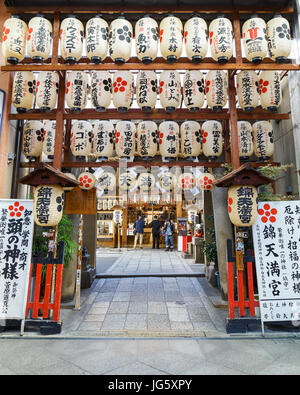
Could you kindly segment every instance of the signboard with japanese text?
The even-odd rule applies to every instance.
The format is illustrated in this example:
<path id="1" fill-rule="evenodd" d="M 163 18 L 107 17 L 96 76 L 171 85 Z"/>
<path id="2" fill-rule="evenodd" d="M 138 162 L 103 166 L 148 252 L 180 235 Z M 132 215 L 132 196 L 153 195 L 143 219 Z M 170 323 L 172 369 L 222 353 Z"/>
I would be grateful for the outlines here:
<path id="1" fill-rule="evenodd" d="M 257 276 L 260 304 L 261 318 L 262 322 L 277 321 L 296 321 L 300 320 L 300 201 L 275 201 L 273 202 L 260 202 L 258 205 L 258 217 L 256 223 L 252 226 L 254 244 Z"/>
<path id="2" fill-rule="evenodd" d="M 33 234 L 34 223 L 33 212 L 33 200 L 14 200 L 0 199 L 0 319 L 25 319 L 25 313 L 31 261 Z"/>

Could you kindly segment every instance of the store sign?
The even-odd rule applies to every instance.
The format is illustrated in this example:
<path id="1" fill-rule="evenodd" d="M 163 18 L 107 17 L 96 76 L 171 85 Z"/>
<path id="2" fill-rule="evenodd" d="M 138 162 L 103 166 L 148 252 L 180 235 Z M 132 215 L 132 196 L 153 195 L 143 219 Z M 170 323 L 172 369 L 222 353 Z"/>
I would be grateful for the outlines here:
<path id="1" fill-rule="evenodd" d="M 114 223 L 118 224 L 122 224 L 123 217 L 123 213 L 122 210 L 114 210 L 113 215 L 113 219 Z"/>
<path id="2" fill-rule="evenodd" d="M 1 199 L 0 202 L 0 319 L 25 319 L 25 315 L 31 260 L 33 233 L 34 222 L 33 215 L 33 200 L 11 200 Z"/>
<path id="3" fill-rule="evenodd" d="M 252 228 L 254 241 L 256 266 L 259 293 L 261 316 L 262 322 L 279 321 L 300 321 L 300 201 L 276 201 L 274 202 L 261 202 L 258 206 L 258 219 Z"/>

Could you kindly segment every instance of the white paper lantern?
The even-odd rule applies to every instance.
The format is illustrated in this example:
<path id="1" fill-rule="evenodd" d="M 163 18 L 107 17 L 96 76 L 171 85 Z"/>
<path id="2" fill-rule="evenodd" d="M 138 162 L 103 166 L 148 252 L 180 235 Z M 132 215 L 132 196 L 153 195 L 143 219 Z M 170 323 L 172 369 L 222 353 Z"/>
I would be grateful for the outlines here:
<path id="1" fill-rule="evenodd" d="M 13 15 L 5 21 L 3 26 L 2 43 L 2 53 L 7 62 L 12 64 L 16 64 L 23 60 L 25 55 L 26 44 L 26 36 L 28 28 L 26 23 L 20 19 L 17 15 Z"/>
<path id="2" fill-rule="evenodd" d="M 190 158 L 188 159 L 193 160 L 202 153 L 201 134 L 201 127 L 199 123 L 195 121 L 186 121 L 181 124 L 181 152 L 185 158 Z"/>
<path id="3" fill-rule="evenodd" d="M 214 187 L 213 183 L 215 180 L 215 178 L 213 174 L 207 170 L 205 171 L 204 169 L 204 171 L 199 177 L 197 180 L 197 183 L 201 190 L 206 191 L 212 191 Z"/>
<path id="4" fill-rule="evenodd" d="M 41 156 L 43 147 L 44 131 L 44 126 L 42 122 L 35 120 L 26 121 L 23 128 L 22 145 L 22 152 L 28 159 L 37 158 Z"/>
<path id="5" fill-rule="evenodd" d="M 177 182 L 177 178 L 175 174 L 169 171 L 165 171 L 159 178 L 159 184 L 163 190 L 165 192 L 169 193 L 174 190 L 175 187 Z"/>
<path id="6" fill-rule="evenodd" d="M 57 72 L 53 71 L 41 71 L 38 75 L 37 81 L 36 92 L 36 102 L 38 107 L 43 111 L 49 111 L 55 108 L 57 100 L 59 83 L 59 76 Z"/>
<path id="7" fill-rule="evenodd" d="M 43 148 L 43 152 L 48 158 L 49 159 L 53 159 L 54 157 L 55 144 L 56 126 L 56 121 L 49 120 L 45 120 L 44 123 L 44 133 Z"/>
<path id="8" fill-rule="evenodd" d="M 91 123 L 87 121 L 77 121 L 72 125 L 71 132 L 70 145 L 73 156 L 79 157 L 80 160 L 87 156 L 91 155 L 92 140 L 93 134 L 93 129 Z"/>
<path id="9" fill-rule="evenodd" d="M 131 54 L 131 50 L 133 33 L 133 29 L 131 23 L 122 16 L 121 16 L 116 19 L 112 21 L 110 25 L 109 40 L 109 53 L 113 61 L 117 63 L 124 63 L 129 60 Z"/>
<path id="10" fill-rule="evenodd" d="M 245 70 L 239 72 L 237 76 L 237 91 L 239 104 L 241 108 L 245 111 L 251 111 L 259 105 L 259 101 L 260 97 L 259 92 L 259 82 L 257 73 L 253 70 Z"/>
<path id="11" fill-rule="evenodd" d="M 33 73 L 29 71 L 19 71 L 15 73 L 14 78 L 12 92 L 12 103 L 16 109 L 18 113 L 24 113 L 33 108 L 33 104 L 35 92 L 35 77 Z"/>
<path id="12" fill-rule="evenodd" d="M 223 151 L 223 142 L 222 129 L 222 125 L 219 121 L 210 120 L 212 121 L 207 121 L 202 124 L 202 142 L 203 154 L 210 159 L 215 159 L 221 155 Z"/>
<path id="13" fill-rule="evenodd" d="M 145 15 L 144 17 L 138 20 L 135 26 L 135 35 L 136 51 L 138 59 L 145 63 L 150 63 L 155 60 L 158 51 L 158 47 L 159 33 L 158 25 L 155 19 L 151 18 L 149 15 Z"/>
<path id="14" fill-rule="evenodd" d="M 157 154 L 158 138 L 158 129 L 156 123 L 152 121 L 143 121 L 138 124 L 137 129 L 137 145 L 138 153 L 144 160 L 148 160 L 153 157 Z"/>
<path id="15" fill-rule="evenodd" d="M 271 57 L 275 62 L 280 63 L 286 63 L 290 55 L 291 49 L 291 36 L 290 27 L 289 23 L 287 19 L 282 17 L 280 14 L 276 14 L 267 24 L 267 30 L 268 46 L 270 53 Z"/>
<path id="16" fill-rule="evenodd" d="M 210 46 L 211 52 L 213 59 L 222 64 L 227 62 L 232 57 L 233 51 L 233 30 L 231 21 L 227 18 L 220 16 L 215 19 L 210 23 L 209 28 Z"/>
<path id="17" fill-rule="evenodd" d="M 273 129 L 271 123 L 268 121 L 258 121 L 253 124 L 252 127 L 253 134 L 254 150 L 255 155 L 261 160 L 268 160 L 273 155 L 274 151 L 274 144 Z"/>
<path id="18" fill-rule="evenodd" d="M 262 61 L 267 55 L 268 47 L 266 31 L 266 22 L 255 14 L 243 24 L 242 30 L 243 40 L 246 58 L 250 61 L 254 63 L 258 63 Z"/>
<path id="19" fill-rule="evenodd" d="M 64 191 L 62 187 L 58 185 L 40 185 L 34 189 L 34 193 L 33 206 L 34 220 L 37 225 L 43 227 L 55 226 L 58 225 L 62 218 L 63 213 L 64 201 Z"/>
<path id="20" fill-rule="evenodd" d="M 109 107 L 111 102 L 112 90 L 112 81 L 110 73 L 106 71 L 93 71 L 91 75 L 91 97 L 93 106 L 96 108 L 96 111 L 101 112 L 105 111 Z"/>
<path id="21" fill-rule="evenodd" d="M 114 106 L 118 109 L 119 112 L 126 112 L 131 107 L 133 99 L 133 76 L 131 72 L 127 71 L 115 71 L 113 79 L 113 93 L 112 97 Z"/>
<path id="22" fill-rule="evenodd" d="M 86 39 L 85 44 L 87 57 L 91 60 L 92 63 L 98 64 L 102 62 L 106 58 L 108 49 L 108 41 L 109 27 L 107 22 L 100 15 L 96 15 L 88 21 L 86 25 Z"/>
<path id="23" fill-rule="evenodd" d="M 281 103 L 282 96 L 281 91 L 281 83 L 280 72 L 276 71 L 263 71 L 259 77 L 259 84 L 261 104 L 264 109 L 274 112 L 277 111 Z"/>
<path id="24" fill-rule="evenodd" d="M 113 156 L 113 149 L 114 127 L 112 122 L 103 120 L 103 121 L 96 120 L 98 121 L 94 121 L 93 128 L 93 147 L 92 152 L 98 159 L 100 161 L 108 160 L 108 158 Z"/>
<path id="25" fill-rule="evenodd" d="M 51 48 L 52 34 L 52 26 L 51 22 L 42 15 L 37 15 L 30 20 L 28 26 L 27 47 L 27 51 L 28 55 L 34 62 L 41 63 L 48 59 L 50 55 Z"/>
<path id="26" fill-rule="evenodd" d="M 179 153 L 179 126 L 176 122 L 172 121 L 164 121 L 159 126 L 159 141 L 160 153 L 162 157 L 166 160 L 175 160 Z"/>
<path id="27" fill-rule="evenodd" d="M 75 63 L 81 58 L 83 51 L 84 31 L 84 27 L 81 21 L 77 17 L 73 15 L 69 15 L 63 20 L 61 24 L 60 37 L 60 45 L 61 55 L 64 60 L 68 63 Z"/>
<path id="28" fill-rule="evenodd" d="M 136 178 L 136 174 L 128 170 L 124 171 L 120 170 L 119 177 L 119 184 L 118 182 L 119 188 L 123 191 L 127 191 L 132 189 L 135 187 L 137 179 Z"/>
<path id="29" fill-rule="evenodd" d="M 82 172 L 78 177 L 78 182 L 80 182 L 79 187 L 80 189 L 85 190 L 90 190 L 95 187 L 96 181 L 96 179 L 93 173 L 86 171 L 84 172 Z"/>
<path id="30" fill-rule="evenodd" d="M 177 17 L 171 14 L 166 17 L 161 21 L 160 26 L 160 49 L 162 56 L 166 60 L 171 63 L 177 61 L 180 56 L 182 52 L 183 38 L 183 26 L 181 20 Z"/>
<path id="31" fill-rule="evenodd" d="M 187 70 L 185 73 L 183 83 L 183 94 L 185 106 L 192 112 L 199 111 L 203 105 L 205 100 L 205 89 L 204 76 L 200 71 L 196 70 Z"/>
<path id="32" fill-rule="evenodd" d="M 114 173 L 107 171 L 105 171 L 98 177 L 97 182 L 97 188 L 106 192 L 115 190 L 116 186 L 116 177 Z M 103 204 L 103 210 L 105 210 L 104 205 L 104 201 Z"/>
<path id="33" fill-rule="evenodd" d="M 64 175 L 74 180 L 75 181 L 77 181 L 76 177 L 73 173 L 69 172 L 64 172 Z M 63 190 L 66 192 L 68 192 L 74 189 L 76 187 L 71 187 L 72 186 L 68 187 L 63 187 Z"/>
<path id="34" fill-rule="evenodd" d="M 140 174 L 138 178 L 138 185 L 140 189 L 141 192 L 147 192 L 154 188 L 156 180 L 154 175 L 148 172 L 144 172 Z"/>
<path id="35" fill-rule="evenodd" d="M 138 106 L 145 112 L 151 112 L 155 107 L 157 99 L 157 82 L 156 73 L 153 71 L 142 70 L 137 73 L 136 88 L 136 98 Z"/>
<path id="36" fill-rule="evenodd" d="M 208 33 L 207 24 L 204 19 L 196 16 L 194 16 L 187 21 L 184 26 L 184 37 L 185 45 L 187 56 L 192 62 L 197 63 L 201 62 L 205 57 L 207 53 L 208 45 Z"/>
<path id="37" fill-rule="evenodd" d="M 241 159 L 246 160 L 250 158 L 253 154 L 254 149 L 253 142 L 252 131 L 252 127 L 250 123 L 246 121 L 239 121 L 238 124 L 238 131 L 239 151 L 239 155 Z"/>
<path id="38" fill-rule="evenodd" d="M 256 221 L 257 217 L 257 206 L 258 196 L 257 189 L 253 186 L 249 185 L 245 186 L 240 185 L 230 186 L 228 190 L 228 211 L 230 220 L 235 226 L 242 227 L 249 227 L 253 225 Z"/>
<path id="39" fill-rule="evenodd" d="M 134 154 L 135 148 L 136 128 L 134 123 L 129 121 L 120 121 L 116 123 L 115 132 L 116 137 L 115 144 L 116 153 L 119 158 L 128 158 Z"/>
<path id="40" fill-rule="evenodd" d="M 72 71 L 67 74 L 66 93 L 66 102 L 68 106 L 72 112 L 79 112 L 86 107 L 88 88 L 88 77 L 87 73 L 80 71 Z"/>
<path id="41" fill-rule="evenodd" d="M 194 188 L 196 184 L 196 178 L 194 174 L 189 172 L 185 172 L 180 175 L 179 176 L 177 180 L 177 186 L 179 189 L 186 190 L 190 190 Z"/>
<path id="42" fill-rule="evenodd" d="M 166 70 L 161 73 L 160 78 L 160 102 L 163 108 L 168 112 L 174 112 L 181 104 L 181 90 L 180 75 L 176 70 L 172 71 Z"/>
<path id="43" fill-rule="evenodd" d="M 227 103 L 228 94 L 227 93 L 227 77 L 224 71 L 220 70 L 212 70 L 207 73 L 206 78 L 206 93 L 207 103 L 209 107 L 216 111 L 220 111 Z"/>
<path id="44" fill-rule="evenodd" d="M 116 224 L 122 224 L 123 218 L 123 213 L 122 209 L 114 209 L 113 214 L 113 222 Z"/>

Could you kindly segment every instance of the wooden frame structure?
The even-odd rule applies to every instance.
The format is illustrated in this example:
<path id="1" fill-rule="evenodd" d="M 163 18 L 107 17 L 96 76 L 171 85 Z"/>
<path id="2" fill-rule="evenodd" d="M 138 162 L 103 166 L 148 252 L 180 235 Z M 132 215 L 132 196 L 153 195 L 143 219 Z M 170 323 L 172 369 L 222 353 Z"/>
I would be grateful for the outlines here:
<path id="1" fill-rule="evenodd" d="M 71 168 L 86 167 L 84 168 L 107 166 L 118 167 L 118 161 L 102 162 L 71 162 L 68 154 L 71 122 L 72 119 L 115 119 L 183 120 L 187 119 L 202 120 L 214 119 L 223 121 L 225 145 L 225 163 L 231 163 L 234 170 L 240 166 L 237 120 L 241 119 L 246 120 L 255 120 L 288 119 L 290 114 L 270 113 L 261 109 L 257 109 L 250 113 L 244 112 L 236 107 L 236 91 L 234 81 L 234 76 L 238 70 L 281 70 L 283 77 L 290 70 L 300 70 L 300 66 L 292 62 L 287 64 L 278 64 L 269 59 L 265 59 L 259 64 L 255 65 L 242 57 L 241 38 L 241 17 L 245 18 L 246 14 L 256 13 L 270 15 L 277 11 L 286 15 L 292 14 L 294 10 L 291 6 L 283 9 L 271 9 L 244 7 L 238 10 L 233 8 L 217 9 L 208 8 L 196 10 L 186 6 L 185 8 L 147 7 L 130 6 L 125 10 L 120 10 L 113 6 L 86 7 L 82 6 L 72 7 L 33 7 L 27 8 L 7 7 L 8 12 L 28 15 L 42 12 L 53 18 L 53 50 L 51 59 L 43 64 L 29 64 L 29 58 L 17 65 L 6 65 L 1 67 L 1 72 L 10 72 L 10 90 L 8 94 L 9 107 L 11 103 L 12 79 L 12 73 L 18 71 L 43 71 L 47 70 L 58 71 L 60 78 L 60 84 L 57 109 L 48 113 L 44 113 L 34 110 L 24 114 L 9 114 L 9 120 L 15 120 L 24 119 L 28 120 L 37 119 L 41 120 L 50 119 L 56 120 L 55 154 L 52 166 L 60 171 L 64 167 Z M 163 58 L 158 58 L 151 64 L 145 65 L 134 56 L 123 65 L 117 65 L 108 57 L 99 65 L 90 63 L 89 58 L 81 58 L 77 64 L 71 65 L 65 63 L 59 56 L 59 36 L 61 19 L 66 13 L 80 14 L 83 18 L 94 12 L 106 14 L 111 18 L 123 11 L 125 16 L 131 14 L 139 17 L 146 12 L 150 12 L 160 18 L 165 11 L 188 16 L 195 11 L 202 15 L 213 17 L 220 13 L 224 13 L 232 20 L 234 29 L 235 55 L 228 63 L 220 65 L 211 58 L 206 58 L 199 64 L 195 64 L 186 58 L 180 58 L 178 62 L 169 65 Z M 177 109 L 175 113 L 169 114 L 163 110 L 155 109 L 151 114 L 146 114 L 138 109 L 131 109 L 126 113 L 119 113 L 114 109 L 109 109 L 104 113 L 98 113 L 93 109 L 85 109 L 80 113 L 75 114 L 64 108 L 65 98 L 65 82 L 67 70 L 136 70 L 165 70 L 212 70 L 220 69 L 228 72 L 229 102 L 229 108 L 216 113 L 208 109 L 202 109 L 196 113 L 191 113 L 186 109 Z M 157 162 L 150 163 L 153 166 L 191 166 L 220 167 L 223 162 L 188 162 L 180 159 L 173 163 Z M 37 167 L 39 163 L 21 163 L 19 167 L 33 168 Z M 130 162 L 127 167 L 141 165 L 145 166 L 144 162 Z M 66 120 L 66 136 L 65 147 L 63 143 L 64 126 Z M 257 167 L 263 165 L 263 162 L 254 162 L 253 166 Z M 229 146 L 229 127 L 231 132 L 231 142 Z M 61 158 L 65 150 L 65 161 Z"/>

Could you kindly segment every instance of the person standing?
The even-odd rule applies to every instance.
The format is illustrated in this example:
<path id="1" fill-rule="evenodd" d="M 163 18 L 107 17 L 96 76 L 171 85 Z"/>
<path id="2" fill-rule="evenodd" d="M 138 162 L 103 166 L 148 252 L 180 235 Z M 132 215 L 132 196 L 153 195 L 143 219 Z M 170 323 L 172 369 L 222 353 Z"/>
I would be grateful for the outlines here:
<path id="1" fill-rule="evenodd" d="M 143 241 L 144 227 L 145 226 L 141 216 L 140 215 L 137 221 L 136 221 L 134 225 L 135 232 L 134 247 L 135 250 L 136 246 L 138 239 L 139 239 L 140 248 L 144 248 L 142 246 Z"/>
<path id="2" fill-rule="evenodd" d="M 160 233 L 160 221 L 159 221 L 157 216 L 154 216 L 154 219 L 151 224 L 152 230 L 153 248 L 154 249 L 155 249 L 155 245 L 157 246 L 156 248 L 159 249 Z"/>
<path id="3" fill-rule="evenodd" d="M 169 251 L 169 250 L 173 251 L 173 236 L 175 229 L 174 223 L 173 223 L 171 219 L 169 219 L 165 224 L 163 229 L 164 229 L 165 236 L 166 250 L 164 251 Z M 169 245 L 170 243 L 170 247 Z"/>

